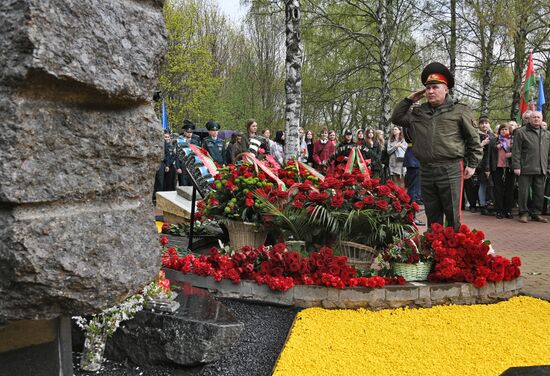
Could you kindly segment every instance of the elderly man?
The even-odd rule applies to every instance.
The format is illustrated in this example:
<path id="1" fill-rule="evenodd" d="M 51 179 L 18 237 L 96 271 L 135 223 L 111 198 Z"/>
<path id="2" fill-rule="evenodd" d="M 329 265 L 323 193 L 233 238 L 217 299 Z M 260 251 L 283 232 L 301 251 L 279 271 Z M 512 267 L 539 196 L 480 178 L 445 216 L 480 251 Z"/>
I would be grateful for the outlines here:
<path id="1" fill-rule="evenodd" d="M 449 225 L 458 230 L 461 223 L 461 207 L 463 179 L 471 178 L 482 156 L 482 148 L 472 114 L 466 105 L 454 102 L 448 94 L 450 88 L 454 87 L 454 78 L 450 71 L 441 63 L 434 62 L 425 67 L 420 77 L 426 89 L 415 92 L 400 102 L 393 111 L 391 121 L 397 125 L 410 128 L 414 154 L 420 162 L 420 172 L 421 190 L 424 201 L 428 224 L 437 223 L 444 224 L 444 217 Z M 425 96 L 428 102 L 418 106 L 412 105 Z"/>
<path id="2" fill-rule="evenodd" d="M 528 214 L 530 214 L 533 220 L 540 222 L 547 223 L 548 221 L 541 216 L 544 197 L 544 190 L 545 176 L 550 168 L 550 132 L 541 127 L 543 120 L 541 111 L 533 111 L 530 115 L 527 125 L 515 130 L 512 149 L 512 166 L 514 174 L 518 176 L 519 195 L 518 199 L 520 219 L 518 220 L 522 223 L 528 223 Z M 529 192 L 531 188 L 532 193 L 531 208 L 528 207 Z"/>
<path id="3" fill-rule="evenodd" d="M 521 123 L 520 127 L 526 126 L 530 121 L 530 117 L 532 113 L 532 111 L 530 110 L 526 110 L 528 111 L 524 112 L 521 118 Z"/>

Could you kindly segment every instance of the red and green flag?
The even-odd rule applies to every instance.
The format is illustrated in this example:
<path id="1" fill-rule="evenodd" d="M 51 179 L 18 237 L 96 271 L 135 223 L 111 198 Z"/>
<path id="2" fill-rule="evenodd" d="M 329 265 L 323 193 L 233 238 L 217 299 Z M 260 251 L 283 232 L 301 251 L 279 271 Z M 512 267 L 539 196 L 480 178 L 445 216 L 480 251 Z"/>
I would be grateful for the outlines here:
<path id="1" fill-rule="evenodd" d="M 535 80 L 533 59 L 532 55 L 532 51 L 530 51 L 527 69 L 525 77 L 525 82 L 521 93 L 520 106 L 520 112 L 519 117 L 521 121 L 522 114 L 529 109 L 529 102 L 532 97 L 531 92 L 532 88 L 535 87 Z"/>

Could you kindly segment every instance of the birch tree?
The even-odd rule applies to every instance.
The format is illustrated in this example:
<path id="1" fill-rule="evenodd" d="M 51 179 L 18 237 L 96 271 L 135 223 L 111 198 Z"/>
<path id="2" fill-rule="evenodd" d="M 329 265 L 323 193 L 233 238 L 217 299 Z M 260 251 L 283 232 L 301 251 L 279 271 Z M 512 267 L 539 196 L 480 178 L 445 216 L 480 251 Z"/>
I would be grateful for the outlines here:
<path id="1" fill-rule="evenodd" d="M 303 53 L 300 24 L 301 17 L 300 0 L 285 0 L 286 51 L 285 68 L 286 75 L 285 82 L 286 103 L 285 112 L 285 160 L 293 157 L 297 158 L 299 154 L 299 144 L 298 133 L 300 125 L 301 97 L 301 91 L 302 81 L 301 72 Z"/>

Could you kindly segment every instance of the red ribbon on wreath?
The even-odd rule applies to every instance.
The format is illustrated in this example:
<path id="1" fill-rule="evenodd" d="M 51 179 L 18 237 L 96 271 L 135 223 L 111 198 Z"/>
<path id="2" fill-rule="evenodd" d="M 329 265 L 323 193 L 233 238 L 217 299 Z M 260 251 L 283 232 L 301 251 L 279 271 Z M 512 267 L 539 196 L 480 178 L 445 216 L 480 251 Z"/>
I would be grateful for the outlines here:
<path id="1" fill-rule="evenodd" d="M 357 147 L 353 147 L 350 152 L 344 171 L 351 174 L 355 165 L 356 165 L 362 174 L 366 176 L 366 178 L 370 178 L 370 175 L 368 171 L 368 167 L 367 162 L 360 151 Z"/>
<path id="2" fill-rule="evenodd" d="M 254 154 L 250 152 L 244 152 L 243 155 L 243 160 L 247 161 L 254 164 L 257 172 L 259 168 L 268 176 L 274 181 L 275 181 L 277 185 L 279 190 L 286 191 L 286 186 L 284 182 L 266 166 L 254 156 Z"/>
<path id="3" fill-rule="evenodd" d="M 204 153 L 201 148 L 195 145 L 191 144 L 188 145 L 191 149 L 199 158 L 203 163 L 210 173 L 212 177 L 216 176 L 218 173 L 218 169 L 215 164 L 215 163 L 211 157 L 205 154 Z"/>

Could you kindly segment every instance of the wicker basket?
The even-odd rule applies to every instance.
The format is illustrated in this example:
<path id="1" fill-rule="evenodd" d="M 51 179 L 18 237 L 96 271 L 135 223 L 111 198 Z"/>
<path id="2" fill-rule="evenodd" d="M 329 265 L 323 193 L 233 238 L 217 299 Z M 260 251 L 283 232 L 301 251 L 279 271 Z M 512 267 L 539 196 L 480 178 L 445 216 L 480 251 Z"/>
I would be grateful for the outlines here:
<path id="1" fill-rule="evenodd" d="M 358 243 L 347 241 L 336 241 L 334 249 L 336 253 L 348 257 L 348 264 L 356 267 L 356 269 L 365 270 L 370 268 L 375 258 L 378 256 L 379 252 L 373 248 L 369 246 Z"/>
<path id="2" fill-rule="evenodd" d="M 430 271 L 432 266 L 431 262 L 426 263 L 422 262 L 419 262 L 415 264 L 401 263 L 392 263 L 392 268 L 395 274 L 403 276 L 407 282 L 416 281 L 425 281 Z"/>
<path id="3" fill-rule="evenodd" d="M 266 240 L 268 232 L 262 227 L 258 226 L 254 223 L 230 220 L 225 223 L 228 231 L 230 244 L 233 249 L 238 250 L 245 246 L 249 246 L 255 248 L 264 244 Z"/>

